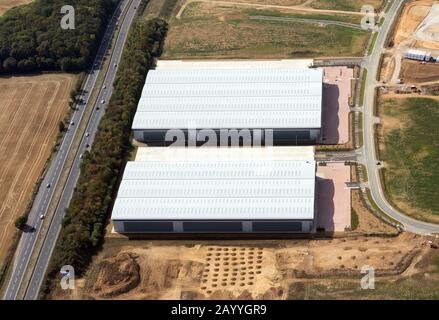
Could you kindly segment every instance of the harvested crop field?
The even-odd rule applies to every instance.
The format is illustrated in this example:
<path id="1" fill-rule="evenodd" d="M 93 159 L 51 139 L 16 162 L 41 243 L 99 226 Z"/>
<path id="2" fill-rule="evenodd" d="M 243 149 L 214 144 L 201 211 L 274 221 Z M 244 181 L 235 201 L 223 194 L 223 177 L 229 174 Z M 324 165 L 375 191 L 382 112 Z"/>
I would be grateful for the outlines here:
<path id="1" fill-rule="evenodd" d="M 189 3 L 180 18 L 173 17 L 170 22 L 170 28 L 165 43 L 163 58 L 168 59 L 201 58 L 249 58 L 254 59 L 312 57 L 361 56 L 370 33 L 355 28 L 345 27 L 338 25 L 322 25 L 297 21 L 297 18 L 306 19 L 319 19 L 351 23 L 357 26 L 359 17 L 346 15 L 295 14 L 277 11 L 272 11 L 243 7 L 238 7 L 202 2 L 204 3 Z"/>
<path id="2" fill-rule="evenodd" d="M 4 263 L 5 256 L 10 245 L 15 231 L 14 220 L 23 213 L 31 198 L 34 186 L 38 179 L 49 156 L 59 129 L 59 121 L 63 119 L 67 112 L 70 92 L 76 81 L 76 75 L 56 74 L 16 77 L 6 77 L 0 78 L 0 210 L 0 220 L 1 224 L 0 231 L 0 266 Z"/>
<path id="3" fill-rule="evenodd" d="M 14 7 L 30 3 L 34 0 L 0 0 L 0 16 L 2 15 L 8 10 Z"/>
<path id="4" fill-rule="evenodd" d="M 439 223 L 439 204 L 437 200 L 439 196 L 439 152 L 439 136 L 437 126 L 439 119 L 439 103 L 438 99 L 422 98 L 406 98 L 402 95 L 383 95 L 379 101 L 378 111 L 381 118 L 381 127 L 379 132 L 380 142 L 380 155 L 385 164 L 384 181 L 389 198 L 397 207 L 414 218 Z"/>
<path id="5" fill-rule="evenodd" d="M 399 78 L 400 78 L 406 83 L 419 83 L 428 82 L 439 81 L 439 63 L 432 63 L 422 64 L 421 62 L 404 59 L 403 61 Z"/>
<path id="6" fill-rule="evenodd" d="M 191 241 L 187 240 L 173 241 L 147 241 L 107 238 L 104 249 L 95 260 L 85 279 L 80 280 L 80 286 L 73 292 L 54 290 L 52 298 L 110 299 L 288 299 L 288 286 L 296 281 L 323 281 L 325 277 L 345 277 L 359 281 L 361 277 L 360 270 L 363 265 L 373 265 L 378 276 L 395 276 L 407 271 L 425 254 L 424 238 L 413 234 L 404 233 L 392 238 L 368 237 L 351 237 L 315 240 L 281 240 Z"/>

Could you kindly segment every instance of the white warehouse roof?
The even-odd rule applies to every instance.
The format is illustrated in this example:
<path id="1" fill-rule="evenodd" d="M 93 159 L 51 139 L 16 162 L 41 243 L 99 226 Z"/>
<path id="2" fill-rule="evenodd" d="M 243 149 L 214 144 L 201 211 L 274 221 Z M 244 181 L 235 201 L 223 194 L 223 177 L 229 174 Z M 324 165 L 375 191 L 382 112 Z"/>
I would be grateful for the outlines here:
<path id="1" fill-rule="evenodd" d="M 260 69 L 220 69 L 213 72 L 209 69 L 169 70 L 150 70 L 148 73 L 148 83 L 180 84 L 201 83 L 275 83 L 318 82 L 322 82 L 322 76 L 320 72 L 309 72 L 314 69 L 302 68 L 296 68 L 294 69 L 266 69 L 262 73 Z"/>
<path id="2" fill-rule="evenodd" d="M 276 68 L 280 69 L 291 68 L 307 68 L 313 65 L 313 59 L 284 59 L 280 60 L 161 60 L 157 61 L 157 69 L 163 70 L 168 69 L 192 69 L 196 68 L 221 69 L 232 69 L 239 68 L 244 69 L 265 68 L 272 69 Z"/>
<path id="3" fill-rule="evenodd" d="M 262 148 L 248 147 L 243 147 L 238 150 L 235 148 L 193 148 L 189 151 L 184 147 L 172 147 L 150 148 L 141 147 L 137 149 L 135 160 L 136 162 L 147 161 L 171 161 L 177 159 L 180 161 L 198 161 L 202 162 L 210 160 L 214 161 L 237 160 L 252 160 L 256 159 L 262 161 L 262 160 L 269 161 L 295 160 L 314 161 L 314 148 L 310 146 L 280 147 L 267 147 Z"/>
<path id="4" fill-rule="evenodd" d="M 127 163 L 112 214 L 112 220 L 312 220 L 314 216 L 315 177 L 316 165 L 314 160 L 312 147 L 232 148 L 148 148 L 139 148 L 136 161 Z"/>
<path id="5" fill-rule="evenodd" d="M 134 130 L 163 129 L 187 129 L 191 123 L 198 129 L 208 128 L 213 129 L 231 128 L 241 129 L 246 128 L 250 129 L 257 128 L 311 129 L 321 127 L 322 97 L 322 70 L 303 67 L 272 68 L 261 62 L 255 61 L 250 64 L 253 68 L 247 67 L 249 62 L 233 61 L 233 67 L 208 67 L 215 62 L 167 62 L 166 68 L 159 67 L 149 72 L 144 86 L 132 127 Z M 188 64 L 193 67 L 178 68 L 179 64 Z"/>

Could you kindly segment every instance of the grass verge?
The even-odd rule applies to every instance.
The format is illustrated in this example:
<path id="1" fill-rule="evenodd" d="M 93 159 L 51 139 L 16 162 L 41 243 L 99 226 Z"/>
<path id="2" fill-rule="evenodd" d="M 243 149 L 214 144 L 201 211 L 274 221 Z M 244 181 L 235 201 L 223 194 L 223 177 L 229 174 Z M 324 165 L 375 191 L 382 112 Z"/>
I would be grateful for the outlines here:
<path id="1" fill-rule="evenodd" d="M 368 49 L 368 55 L 371 55 L 372 51 L 373 52 L 378 36 L 378 32 L 376 32 L 372 35 L 372 39 L 370 45 Z"/>
<path id="2" fill-rule="evenodd" d="M 439 196 L 439 138 L 437 132 L 437 124 L 439 120 L 439 102 L 435 100 L 426 98 L 403 98 L 399 99 L 380 99 L 379 112 L 382 122 L 379 128 L 379 146 L 380 158 L 387 165 L 382 173 L 384 189 L 390 202 L 414 218 L 435 223 L 439 223 L 439 204 L 437 200 Z"/>
<path id="3" fill-rule="evenodd" d="M 364 98 L 366 86 L 367 73 L 368 73 L 367 69 L 363 69 L 362 77 L 361 82 L 361 87 L 359 101 L 359 105 L 362 106 L 363 106 L 364 100 Z"/>
<path id="4" fill-rule="evenodd" d="M 374 201 L 369 188 L 366 188 L 366 191 L 369 202 L 376 213 L 378 213 L 385 221 L 389 221 L 393 224 L 400 225 L 400 223 L 396 220 L 389 216 L 379 207 L 378 206 L 375 201 Z"/>

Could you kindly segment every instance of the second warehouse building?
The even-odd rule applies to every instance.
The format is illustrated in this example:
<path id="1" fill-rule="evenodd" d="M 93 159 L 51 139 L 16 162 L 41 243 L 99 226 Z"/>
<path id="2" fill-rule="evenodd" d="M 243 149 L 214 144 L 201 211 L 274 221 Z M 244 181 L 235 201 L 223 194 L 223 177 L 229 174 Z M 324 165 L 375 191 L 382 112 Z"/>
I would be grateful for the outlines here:
<path id="1" fill-rule="evenodd" d="M 313 227 L 315 208 L 316 164 L 314 158 L 313 147 L 226 148 L 182 148 L 146 147 L 138 149 L 136 160 L 127 164 L 114 206 L 112 214 L 112 219 L 115 231 L 121 233 L 245 233 L 310 232 Z"/>

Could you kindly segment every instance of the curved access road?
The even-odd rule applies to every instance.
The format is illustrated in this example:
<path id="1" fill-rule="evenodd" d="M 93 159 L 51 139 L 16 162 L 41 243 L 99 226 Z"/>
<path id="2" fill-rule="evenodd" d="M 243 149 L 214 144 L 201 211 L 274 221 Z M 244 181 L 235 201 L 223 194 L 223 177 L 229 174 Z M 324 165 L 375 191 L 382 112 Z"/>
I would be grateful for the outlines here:
<path id="1" fill-rule="evenodd" d="M 439 225 L 419 221 L 409 217 L 390 205 L 382 189 L 382 185 L 380 179 L 378 161 L 375 148 L 374 129 L 377 120 L 374 116 L 374 111 L 375 90 L 378 84 L 376 80 L 378 70 L 380 63 L 380 58 L 385 49 L 384 48 L 387 36 L 392 30 L 392 24 L 405 0 L 394 0 L 386 16 L 383 24 L 378 30 L 378 36 L 373 51 L 369 57 L 364 61 L 363 65 L 368 71 L 365 85 L 364 104 L 364 140 L 364 152 L 365 164 L 367 168 L 370 190 L 373 199 L 380 209 L 394 219 L 403 224 L 405 230 L 419 234 L 424 234 L 439 233 Z"/>
<path id="2" fill-rule="evenodd" d="M 85 103 L 79 103 L 71 118 L 70 124 L 62 142 L 41 184 L 30 212 L 27 224 L 33 228 L 32 232 L 23 233 L 14 258 L 13 271 L 3 298 L 10 301 L 16 299 L 21 287 L 25 289 L 25 299 L 36 299 L 61 228 L 61 221 L 68 206 L 80 173 L 80 162 L 83 154 L 92 144 L 100 120 L 104 113 L 112 92 L 112 88 L 118 66 L 130 27 L 134 19 L 141 0 L 121 0 L 108 25 L 91 70 L 84 84 L 82 99 Z M 42 228 L 43 222 L 52 201 L 56 187 L 60 184 L 60 177 L 68 158 L 74 152 L 74 162 L 69 169 L 69 174 L 65 185 L 60 185 L 62 192 L 53 217 L 51 221 L 46 221 L 49 225 L 47 233 L 43 235 Z M 97 102 L 87 106 L 94 109 L 89 119 L 84 119 L 85 107 L 89 101 L 93 90 L 99 90 Z M 106 71 L 102 69 L 106 57 L 112 56 L 105 78 L 101 88 L 95 88 L 100 73 Z M 36 243 L 39 236 L 44 239 L 35 267 L 30 264 L 30 258 L 36 248 Z M 72 143 L 79 134 L 81 142 L 78 149 L 73 150 Z M 109 47 L 120 23 L 120 30 L 113 49 Z M 78 129 L 82 121 L 88 121 L 84 133 Z M 32 275 L 29 283 L 23 280 L 27 271 L 31 271 Z"/>

